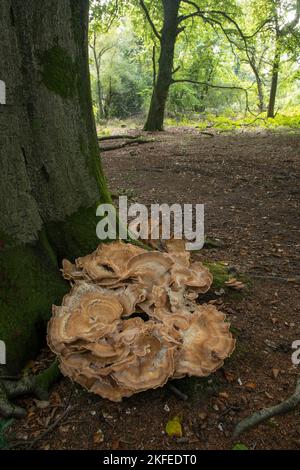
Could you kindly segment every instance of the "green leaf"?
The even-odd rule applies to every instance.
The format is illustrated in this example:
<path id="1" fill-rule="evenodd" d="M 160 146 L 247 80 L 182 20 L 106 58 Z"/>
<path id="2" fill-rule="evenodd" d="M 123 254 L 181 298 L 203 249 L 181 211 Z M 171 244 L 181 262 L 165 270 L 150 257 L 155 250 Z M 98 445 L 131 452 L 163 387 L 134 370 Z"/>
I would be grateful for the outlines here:
<path id="1" fill-rule="evenodd" d="M 245 445 L 241 443 L 237 443 L 237 445 L 236 443 L 232 449 L 233 450 L 239 450 L 237 451 L 244 450 L 249 450 L 249 448 Z"/>
<path id="2" fill-rule="evenodd" d="M 182 432 L 181 417 L 177 416 L 175 416 L 175 417 L 168 421 L 168 422 L 166 426 L 166 432 L 169 437 L 182 437 Z"/>

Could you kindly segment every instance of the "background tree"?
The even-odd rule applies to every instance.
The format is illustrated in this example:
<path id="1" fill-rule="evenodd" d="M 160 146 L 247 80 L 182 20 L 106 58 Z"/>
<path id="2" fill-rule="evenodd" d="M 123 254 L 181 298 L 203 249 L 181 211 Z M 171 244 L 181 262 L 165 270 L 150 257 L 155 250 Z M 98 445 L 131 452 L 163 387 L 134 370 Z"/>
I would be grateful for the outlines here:
<path id="1" fill-rule="evenodd" d="M 101 32 L 97 34 L 97 49 L 102 57 L 100 76 L 102 99 L 99 105 L 98 79 L 93 54 L 91 54 L 92 87 L 97 117 L 103 114 L 103 119 L 116 118 L 124 119 L 133 116 L 138 122 L 146 111 L 148 115 L 146 129 L 150 121 L 154 122 L 154 128 L 162 126 L 163 116 L 179 119 L 200 118 L 225 115 L 236 118 L 247 113 L 255 116 L 267 110 L 272 80 L 272 73 L 276 41 L 274 25 L 274 0 L 232 0 L 216 4 L 210 0 L 203 2 L 188 0 L 180 0 L 177 17 L 177 29 L 173 55 L 167 54 L 172 63 L 166 68 L 162 59 L 163 50 L 161 42 L 165 13 L 163 0 L 122 0 L 117 9 L 115 0 L 94 0 L 93 4 L 112 13 L 116 11 L 112 25 L 107 33 L 100 27 Z M 300 54 L 298 26 L 294 26 L 282 42 L 280 67 L 281 73 L 276 92 L 279 107 L 286 108 L 288 112 L 300 102 L 297 92 L 297 64 Z M 283 0 L 277 8 L 281 16 L 281 26 L 292 21 L 296 13 L 296 0 Z M 102 56 L 101 49 L 108 46 L 115 46 Z M 97 15 L 93 21 L 97 22 Z"/>
<path id="2" fill-rule="evenodd" d="M 274 43 L 274 53 L 272 66 L 271 85 L 267 117 L 274 118 L 275 112 L 275 104 L 278 86 L 278 82 L 281 59 L 284 50 L 288 50 L 290 41 L 296 36 L 300 41 L 300 35 L 297 29 L 300 18 L 300 0 L 296 0 L 292 2 L 288 0 L 281 1 L 277 0 L 271 0 L 270 5 L 270 11 L 272 18 L 272 26 L 275 39 Z"/>
<path id="3" fill-rule="evenodd" d="M 97 111 L 97 119 L 102 119 L 105 114 L 105 108 L 103 98 L 104 100 L 101 79 L 101 65 L 104 54 L 113 49 L 116 45 L 116 43 L 110 39 L 108 44 L 101 36 L 105 36 L 111 29 L 114 23 L 117 21 L 119 12 L 119 5 L 118 0 L 114 0 L 113 2 L 109 2 L 101 3 L 93 0 L 90 4 L 89 44 L 89 46 L 92 52 L 93 62 L 96 72 L 97 102 L 98 107 Z M 103 39 L 100 43 L 99 39 Z"/>
<path id="4" fill-rule="evenodd" d="M 226 5 L 221 5 L 220 9 L 215 9 L 213 3 L 207 2 L 205 6 L 197 2 L 188 0 L 162 0 L 163 12 L 163 21 L 160 33 L 151 17 L 151 14 L 144 0 L 140 0 L 140 4 L 150 25 L 154 35 L 159 40 L 160 46 L 160 57 L 159 57 L 157 78 L 154 85 L 150 107 L 145 127 L 147 131 L 162 130 L 163 126 L 166 104 L 170 86 L 174 83 L 191 83 L 201 85 L 205 87 L 234 89 L 245 91 L 246 95 L 246 108 L 249 109 L 248 96 L 247 91 L 240 86 L 231 85 L 227 86 L 212 84 L 208 82 L 203 82 L 189 78 L 174 78 L 173 75 L 180 69 L 174 67 L 174 61 L 176 41 L 179 34 L 187 29 L 187 21 L 196 18 L 200 19 L 202 23 L 210 25 L 214 28 L 219 27 L 228 40 L 229 35 L 227 31 L 229 26 L 245 41 L 244 35 L 234 17 L 239 13 L 239 8 L 235 3 L 227 2 Z M 184 8 L 183 13 L 180 9 L 180 6 Z"/>

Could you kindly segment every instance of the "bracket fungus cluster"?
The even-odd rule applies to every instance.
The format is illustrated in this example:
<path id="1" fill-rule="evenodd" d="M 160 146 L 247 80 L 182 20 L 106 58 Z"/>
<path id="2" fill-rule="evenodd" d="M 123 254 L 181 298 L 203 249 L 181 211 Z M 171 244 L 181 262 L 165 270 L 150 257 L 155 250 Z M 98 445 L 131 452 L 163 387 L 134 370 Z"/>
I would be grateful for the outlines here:
<path id="1" fill-rule="evenodd" d="M 212 282 L 212 274 L 200 263 L 191 261 L 190 254 L 184 250 L 184 244 L 177 239 L 166 243 L 166 252 L 148 251 L 134 245 L 121 242 L 102 244 L 90 255 L 77 259 L 75 265 L 64 259 L 63 266 L 63 275 L 72 285 L 71 291 L 63 298 L 62 306 L 53 306 L 53 315 L 48 326 L 48 344 L 58 357 L 62 373 L 91 391 L 113 401 L 117 401 L 148 389 L 162 387 L 170 378 L 180 378 L 187 375 L 206 376 L 215 371 L 232 352 L 235 344 L 224 315 L 211 304 L 200 304 L 196 302 L 198 296 L 208 291 Z"/>

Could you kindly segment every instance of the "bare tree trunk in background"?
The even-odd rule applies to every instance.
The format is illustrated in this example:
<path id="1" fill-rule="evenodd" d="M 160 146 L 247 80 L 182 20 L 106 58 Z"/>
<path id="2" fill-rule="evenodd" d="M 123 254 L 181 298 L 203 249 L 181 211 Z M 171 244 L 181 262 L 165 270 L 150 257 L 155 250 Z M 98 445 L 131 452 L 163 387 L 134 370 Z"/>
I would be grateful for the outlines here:
<path id="1" fill-rule="evenodd" d="M 50 316 L 52 303 L 60 303 L 62 295 L 69 289 L 59 274 L 59 264 L 63 257 L 73 258 L 93 250 L 98 242 L 95 231 L 96 222 L 95 209 L 97 203 L 110 201 L 99 158 L 99 151 L 92 108 L 88 62 L 88 0 L 48 0 L 46 4 L 43 0 L 6 0 L 0 2 L 0 78 L 5 81 L 7 90 L 7 103 L 0 106 L 0 338 L 6 343 L 8 368 L 15 371 L 36 353 L 44 336 L 46 322 Z"/>
<path id="2" fill-rule="evenodd" d="M 93 44 L 91 48 L 93 52 L 93 56 L 95 64 L 96 71 L 97 91 L 97 97 L 99 113 L 98 117 L 99 119 L 103 118 L 104 114 L 102 98 L 102 89 L 100 72 L 101 58 L 100 53 L 98 57 L 96 46 L 96 42 L 97 36 L 95 31 L 93 34 Z"/>
<path id="3" fill-rule="evenodd" d="M 158 71 L 155 85 L 153 91 L 150 106 L 146 123 L 144 127 L 145 131 L 158 131 L 163 129 L 165 110 L 169 89 L 172 82 L 172 75 L 176 40 L 179 32 L 178 27 L 178 13 L 181 0 L 162 0 L 164 9 L 164 19 L 160 42 L 161 46 Z"/>
<path id="4" fill-rule="evenodd" d="M 268 109 L 267 116 L 269 118 L 274 118 L 275 116 L 275 106 L 278 84 L 279 73 L 281 54 L 281 48 L 279 42 L 277 38 L 276 46 L 273 63 L 272 70 L 272 76 L 270 94 Z"/>
<path id="5" fill-rule="evenodd" d="M 264 99 L 263 84 L 261 79 L 260 74 L 256 66 L 253 62 L 250 62 L 250 65 L 253 71 L 255 78 L 257 87 L 258 105 L 258 109 L 260 113 L 264 111 L 265 109 Z"/>

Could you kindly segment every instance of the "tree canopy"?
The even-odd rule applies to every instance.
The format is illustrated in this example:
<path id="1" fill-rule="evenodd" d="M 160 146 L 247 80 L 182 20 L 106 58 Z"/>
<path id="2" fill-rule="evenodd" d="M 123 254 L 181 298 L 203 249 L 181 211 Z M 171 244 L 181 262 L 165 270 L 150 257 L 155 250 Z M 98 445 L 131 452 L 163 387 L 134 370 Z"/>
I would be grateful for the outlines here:
<path id="1" fill-rule="evenodd" d="M 246 114 L 256 116 L 260 113 L 267 113 L 272 119 L 278 113 L 298 113 L 300 102 L 299 86 L 300 29 L 299 24 L 300 0 L 235 0 L 216 2 L 209 0 L 204 2 L 185 0 L 179 0 L 176 16 L 176 34 L 174 40 L 174 55 L 166 105 L 166 113 L 169 118 L 177 119 L 206 115 L 242 116 Z M 147 113 L 155 87 L 158 83 L 160 70 L 164 66 L 162 37 L 171 24 L 167 17 L 171 5 L 177 3 L 164 0 L 93 0 L 90 39 L 92 80 L 94 103 L 98 119 L 121 118 Z"/>

